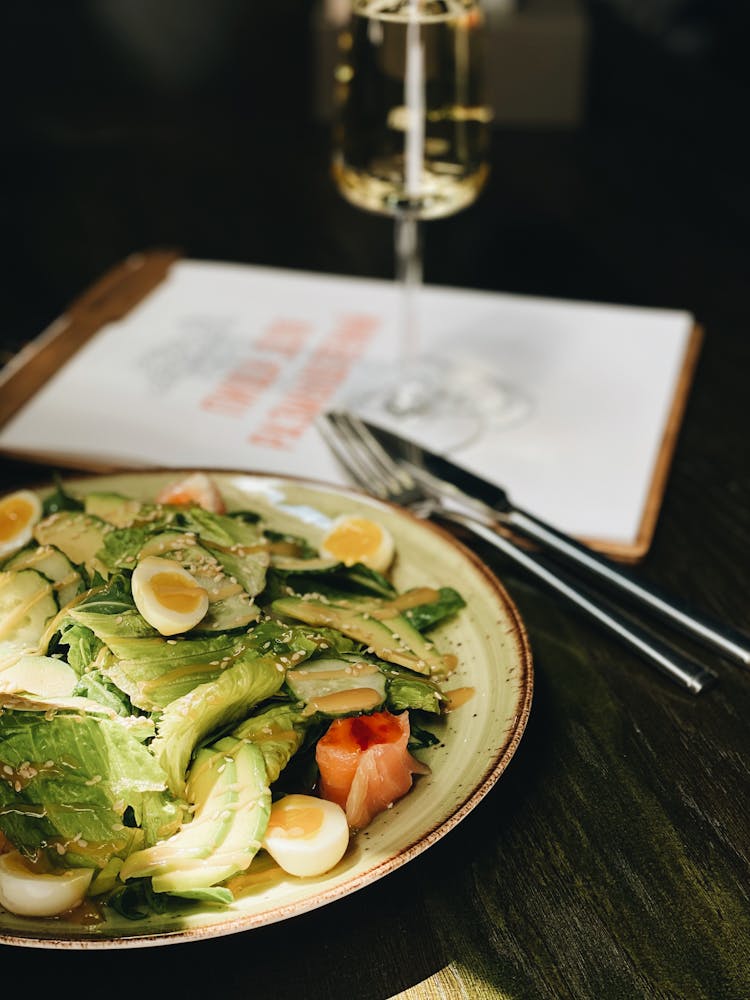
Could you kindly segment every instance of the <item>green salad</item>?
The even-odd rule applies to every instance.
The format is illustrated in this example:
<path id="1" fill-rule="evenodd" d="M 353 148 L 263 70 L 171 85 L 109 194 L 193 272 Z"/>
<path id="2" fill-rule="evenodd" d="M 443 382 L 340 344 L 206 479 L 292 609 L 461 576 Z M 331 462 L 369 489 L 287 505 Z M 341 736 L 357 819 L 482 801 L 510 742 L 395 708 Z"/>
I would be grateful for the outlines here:
<path id="1" fill-rule="evenodd" d="M 434 627 L 461 612 L 465 599 L 450 586 L 395 589 L 389 569 L 395 552 L 387 528 L 368 518 L 343 516 L 332 523 L 328 545 L 276 525 L 267 514 L 227 508 L 209 478 L 201 474 L 148 501 L 93 489 L 85 493 L 60 484 L 43 496 L 23 490 L 0 501 L 0 907 L 22 916 L 56 916 L 84 903 L 135 919 L 192 900 L 224 907 L 234 901 L 233 879 L 247 871 L 259 853 L 268 852 L 291 876 L 319 874 L 338 863 L 350 834 L 408 789 L 412 773 L 420 773 L 418 754 L 438 741 L 433 723 L 450 707 L 444 683 L 457 663 L 430 638 Z M 397 738 L 409 778 L 381 802 L 361 773 L 342 790 L 340 779 L 352 762 L 348 747 L 362 755 Z M 317 801 L 336 812 L 338 849 L 319 848 L 324 861 L 287 861 L 289 837 L 298 856 L 326 824 L 313 813 Z M 368 758 L 368 768 L 392 767 L 380 751 Z"/>

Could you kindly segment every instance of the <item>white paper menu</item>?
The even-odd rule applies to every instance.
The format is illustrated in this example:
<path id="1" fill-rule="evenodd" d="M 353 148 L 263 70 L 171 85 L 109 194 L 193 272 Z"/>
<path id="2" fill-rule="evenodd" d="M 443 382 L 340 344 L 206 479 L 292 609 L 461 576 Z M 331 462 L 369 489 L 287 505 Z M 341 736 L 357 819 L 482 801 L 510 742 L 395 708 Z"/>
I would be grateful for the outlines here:
<path id="1" fill-rule="evenodd" d="M 15 453 L 74 456 L 116 464 L 236 469 L 305 476 L 337 484 L 349 481 L 314 427 L 315 416 L 332 405 L 349 405 L 371 377 L 382 378 L 400 363 L 397 336 L 399 297 L 394 283 L 218 262 L 178 260 L 164 281 L 120 321 L 101 328 L 0 430 L 0 449 Z M 492 426 L 476 440 L 451 452 L 451 457 L 506 488 L 515 502 L 571 534 L 627 547 L 639 536 L 694 330 L 694 319 L 686 312 L 575 302 L 428 286 L 419 295 L 423 351 L 473 365 L 521 390 L 528 404 L 520 420 Z M 439 450 L 439 440 L 421 441 Z"/>

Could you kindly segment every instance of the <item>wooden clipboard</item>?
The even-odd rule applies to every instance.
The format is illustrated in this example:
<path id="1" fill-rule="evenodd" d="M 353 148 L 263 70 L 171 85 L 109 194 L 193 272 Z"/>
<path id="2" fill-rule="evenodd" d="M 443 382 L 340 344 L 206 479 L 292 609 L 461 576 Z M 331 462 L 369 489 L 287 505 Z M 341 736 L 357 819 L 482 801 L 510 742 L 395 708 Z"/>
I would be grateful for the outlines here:
<path id="1" fill-rule="evenodd" d="M 106 273 L 72 302 L 62 315 L 26 346 L 0 372 L 0 428 L 86 343 L 106 324 L 123 318 L 164 280 L 171 266 L 182 254 L 173 250 L 156 250 L 131 255 Z M 20 459 L 90 472 L 110 471 L 111 467 L 84 459 L 60 454 L 42 455 L 38 453 L 12 452 L 5 450 L 5 454 Z"/>
<path id="2" fill-rule="evenodd" d="M 671 406 L 664 428 L 656 461 L 654 466 L 649 490 L 635 540 L 629 544 L 602 541 L 598 539 L 580 538 L 591 547 L 619 561 L 633 563 L 640 561 L 648 552 L 653 538 L 667 483 L 672 461 L 699 357 L 704 335 L 703 327 L 696 323 L 691 331 Z"/>
<path id="3" fill-rule="evenodd" d="M 172 265 L 183 256 L 179 251 L 168 249 L 158 249 L 132 255 L 110 270 L 72 302 L 62 315 L 17 354 L 0 373 L 0 428 L 89 340 L 106 324 L 122 319 L 166 278 Z M 638 531 L 634 542 L 624 543 L 592 538 L 581 539 L 593 548 L 619 561 L 633 563 L 643 558 L 651 545 L 675 449 L 703 340 L 703 329 L 696 323 L 691 332 L 668 418 L 665 425 Z M 55 467 L 97 473 L 123 470 L 123 463 L 109 464 L 70 453 L 43 454 L 0 449 L 8 457 Z"/>

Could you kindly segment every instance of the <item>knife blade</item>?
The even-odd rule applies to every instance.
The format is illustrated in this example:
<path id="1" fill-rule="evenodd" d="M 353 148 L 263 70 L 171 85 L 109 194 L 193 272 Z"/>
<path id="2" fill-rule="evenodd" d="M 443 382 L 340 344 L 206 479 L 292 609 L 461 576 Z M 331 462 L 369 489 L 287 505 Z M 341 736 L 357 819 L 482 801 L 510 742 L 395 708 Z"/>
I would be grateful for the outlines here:
<path id="1" fill-rule="evenodd" d="M 539 545 L 554 558 L 619 595 L 623 595 L 665 623 L 717 653 L 746 667 L 750 666 L 750 639 L 733 627 L 715 622 L 679 601 L 642 582 L 580 542 L 514 504 L 506 490 L 467 469 L 454 461 L 392 431 L 363 419 L 366 427 L 385 450 L 411 473 L 420 486 L 438 500 L 457 499 L 488 525 L 504 526 Z"/>

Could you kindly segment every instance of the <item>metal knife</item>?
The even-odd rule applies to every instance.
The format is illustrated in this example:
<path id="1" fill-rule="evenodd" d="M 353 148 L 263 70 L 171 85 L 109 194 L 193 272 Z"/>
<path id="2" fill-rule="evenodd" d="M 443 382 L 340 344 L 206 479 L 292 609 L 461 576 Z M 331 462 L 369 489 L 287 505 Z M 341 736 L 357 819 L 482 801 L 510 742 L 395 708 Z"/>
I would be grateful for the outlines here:
<path id="1" fill-rule="evenodd" d="M 632 575 L 576 540 L 515 505 L 504 489 L 486 480 L 442 455 L 433 452 L 412 441 L 364 420 L 366 427 L 388 452 L 406 466 L 422 488 L 435 497 L 450 503 L 451 499 L 472 511 L 487 525 L 498 524 L 541 546 L 546 553 L 618 595 L 623 595 L 679 631 L 716 652 L 746 667 L 750 666 L 750 639 L 737 630 L 717 623 L 639 581 Z"/>

